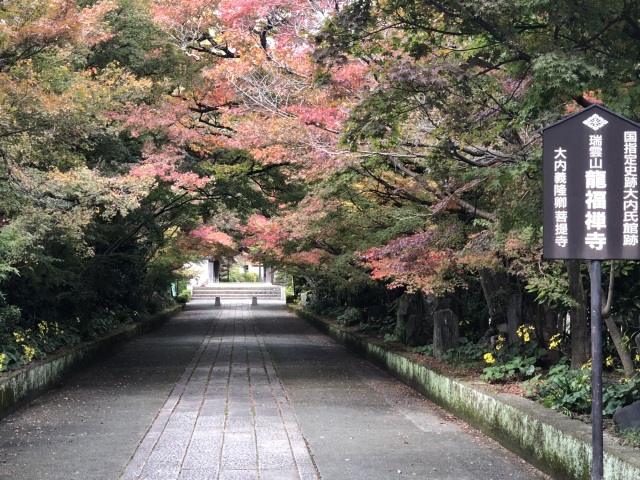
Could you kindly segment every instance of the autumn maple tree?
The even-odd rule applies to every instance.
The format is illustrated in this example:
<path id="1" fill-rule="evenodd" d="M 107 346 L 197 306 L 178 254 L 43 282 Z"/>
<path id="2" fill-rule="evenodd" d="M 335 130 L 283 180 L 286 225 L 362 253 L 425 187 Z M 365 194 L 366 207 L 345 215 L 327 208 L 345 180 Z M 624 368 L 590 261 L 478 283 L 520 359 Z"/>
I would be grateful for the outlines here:
<path id="1" fill-rule="evenodd" d="M 3 310 L 7 315 L 1 329 L 10 339 L 12 327 L 26 328 L 43 317 L 71 321 L 77 317 L 83 319 L 82 328 L 91 333 L 103 309 L 142 309 L 153 292 L 164 292 L 185 261 L 236 250 L 230 231 L 240 219 L 256 211 L 267 212 L 284 183 L 277 169 L 258 160 L 246 149 L 235 151 L 220 144 L 217 137 L 231 129 L 219 122 L 217 109 L 240 106 L 227 90 L 215 88 L 205 73 L 212 67 L 183 54 L 160 27 L 162 17 L 144 1 L 96 2 L 86 6 L 72 0 L 55 2 L 5 2 L 0 9 L 1 22 L 0 73 L 2 184 L 0 248 Z"/>
<path id="2" fill-rule="evenodd" d="M 576 2 L 422 1 L 179 0 L 7 1 L 0 5 L 0 217 L 0 284 L 6 317 L 25 326 L 42 316 L 91 317 L 93 311 L 120 306 L 136 310 L 156 292 L 165 292 L 184 262 L 214 256 L 231 258 L 240 250 L 296 276 L 335 307 L 380 302 L 391 312 L 404 292 L 439 300 L 474 318 L 475 337 L 490 319 L 509 324 L 512 338 L 521 323 L 536 325 L 540 340 L 564 330 L 564 320 L 570 311 L 572 367 L 581 366 L 588 358 L 585 271 L 577 262 L 541 262 L 541 128 L 596 100 L 632 119 L 638 119 L 638 47 L 640 12 L 634 2 Z M 614 323 L 625 333 L 634 330 L 634 299 L 619 295 Z M 622 283 L 638 277 L 634 263 L 624 263 L 610 277 Z"/>

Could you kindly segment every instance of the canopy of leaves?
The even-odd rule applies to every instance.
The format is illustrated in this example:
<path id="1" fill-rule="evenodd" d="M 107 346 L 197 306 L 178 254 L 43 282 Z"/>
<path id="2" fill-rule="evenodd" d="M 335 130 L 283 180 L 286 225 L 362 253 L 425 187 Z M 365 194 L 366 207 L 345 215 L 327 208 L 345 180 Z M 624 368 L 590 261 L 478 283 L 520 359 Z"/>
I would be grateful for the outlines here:
<path id="1" fill-rule="evenodd" d="M 507 286 L 559 317 L 573 306 L 563 265 L 541 262 L 541 127 L 596 101 L 634 120 L 640 119 L 640 5 L 623 0 L 545 0 L 411 1 L 190 0 L 6 1 L 0 6 L 0 285 L 4 306 L 22 310 L 25 323 L 44 316 L 87 317 L 95 307 L 125 306 L 135 308 L 154 291 L 164 291 L 185 262 L 204 257 L 231 257 L 242 248 L 257 259 L 301 276 L 346 302 L 382 285 L 449 296 L 489 274 L 506 276 Z M 638 280 L 635 264 L 625 264 L 620 275 L 627 286 Z M 639 308 L 627 297 L 618 310 L 630 319 Z"/>
<path id="2" fill-rule="evenodd" d="M 119 308 L 142 309 L 153 291 L 164 293 L 186 261 L 238 251 L 232 236 L 239 220 L 257 211 L 269 215 L 280 195 L 287 201 L 300 200 L 295 185 L 280 172 L 281 163 L 258 161 L 248 149 L 232 148 L 210 138 L 233 130 L 218 121 L 219 102 L 238 107 L 227 89 L 218 90 L 205 74 L 215 63 L 197 62 L 186 56 L 164 30 L 146 1 L 131 0 L 95 2 L 58 1 L 7 2 L 0 7 L 0 204 L 0 289 L 4 303 L 21 311 L 25 328 L 44 318 L 75 322 L 75 318 L 88 319 L 101 309 Z"/>

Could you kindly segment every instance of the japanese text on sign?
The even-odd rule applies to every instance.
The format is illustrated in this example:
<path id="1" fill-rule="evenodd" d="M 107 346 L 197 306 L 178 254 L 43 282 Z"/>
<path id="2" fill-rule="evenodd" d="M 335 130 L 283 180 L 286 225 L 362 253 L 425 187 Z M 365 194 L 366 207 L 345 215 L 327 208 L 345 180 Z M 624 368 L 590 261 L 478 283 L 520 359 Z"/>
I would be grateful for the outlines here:
<path id="1" fill-rule="evenodd" d="M 601 250 L 606 244 L 606 219 L 607 191 L 606 172 L 603 168 L 603 144 L 602 135 L 589 135 L 589 168 L 585 173 L 586 202 L 585 223 L 586 227 L 585 244 L 592 249 Z"/>
<path id="2" fill-rule="evenodd" d="M 623 245 L 633 246 L 638 245 L 638 199 L 637 176 L 637 132 L 633 131 L 624 131 L 624 185 L 623 208 Z"/>
<path id="3" fill-rule="evenodd" d="M 607 260 L 611 259 L 640 260 L 640 186 L 638 168 L 638 140 L 640 136 L 640 124 L 624 118 L 596 103 L 544 128 L 543 149 L 543 259 L 566 259 Z"/>
<path id="4" fill-rule="evenodd" d="M 554 151 L 555 155 L 554 160 L 554 197 L 555 219 L 555 243 L 562 248 L 566 247 L 568 242 L 568 226 L 567 221 L 568 217 L 567 206 L 567 156 L 566 158 L 567 149 L 559 148 Z"/>

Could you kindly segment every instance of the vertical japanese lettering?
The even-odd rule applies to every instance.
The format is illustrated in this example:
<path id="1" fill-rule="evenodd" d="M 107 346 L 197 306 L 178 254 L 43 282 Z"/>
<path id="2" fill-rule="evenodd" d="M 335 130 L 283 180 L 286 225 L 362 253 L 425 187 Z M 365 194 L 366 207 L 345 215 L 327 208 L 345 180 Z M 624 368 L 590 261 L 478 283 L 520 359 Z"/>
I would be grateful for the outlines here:
<path id="1" fill-rule="evenodd" d="M 560 147 L 554 151 L 554 204 L 555 232 L 554 236 L 556 245 L 563 248 L 567 247 L 568 241 L 568 225 L 567 221 L 568 217 L 567 208 L 567 150 Z"/>
<path id="2" fill-rule="evenodd" d="M 589 168 L 585 173 L 585 184 L 586 188 L 585 201 L 586 205 L 585 220 L 586 229 L 585 240 L 585 244 L 592 249 L 600 251 L 606 244 L 607 237 L 606 233 L 607 225 L 606 211 L 607 201 L 607 184 L 606 171 L 603 166 L 603 139 L 602 135 L 589 135 Z"/>
<path id="3" fill-rule="evenodd" d="M 625 131 L 623 135 L 624 145 L 624 182 L 623 205 L 623 246 L 634 246 L 638 245 L 638 198 L 637 175 L 637 131 Z"/>

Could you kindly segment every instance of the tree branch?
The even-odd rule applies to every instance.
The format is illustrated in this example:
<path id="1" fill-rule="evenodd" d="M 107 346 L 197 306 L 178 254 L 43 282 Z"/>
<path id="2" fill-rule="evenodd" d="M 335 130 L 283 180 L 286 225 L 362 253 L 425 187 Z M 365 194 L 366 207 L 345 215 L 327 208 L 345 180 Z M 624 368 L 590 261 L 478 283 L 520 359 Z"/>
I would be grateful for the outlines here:
<path id="1" fill-rule="evenodd" d="M 429 185 L 425 178 L 421 175 L 413 171 L 397 159 L 392 159 L 394 166 L 415 180 L 426 190 L 431 193 L 439 199 L 448 202 L 453 202 L 469 214 L 495 222 L 498 218 L 493 214 L 477 208 L 477 207 L 455 196 L 455 194 L 444 194 L 440 192 L 435 188 Z"/>

